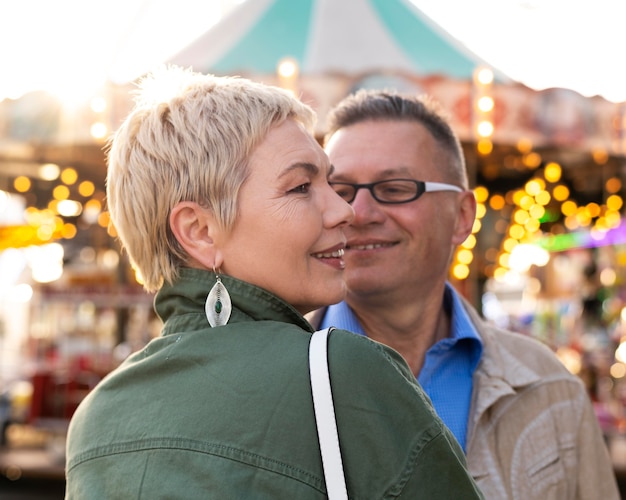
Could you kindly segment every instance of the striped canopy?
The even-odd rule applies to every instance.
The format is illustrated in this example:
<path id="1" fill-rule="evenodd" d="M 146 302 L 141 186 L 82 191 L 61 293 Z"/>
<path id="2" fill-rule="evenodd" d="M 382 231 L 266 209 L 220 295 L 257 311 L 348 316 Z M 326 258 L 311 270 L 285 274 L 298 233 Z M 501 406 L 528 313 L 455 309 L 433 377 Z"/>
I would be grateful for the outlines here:
<path id="1" fill-rule="evenodd" d="M 233 10 L 230 14 L 187 47 L 171 58 L 168 62 L 206 73 L 251 75 L 275 73 L 279 61 L 288 56 L 298 61 L 300 73 L 309 75 L 334 73 L 353 74 L 391 70 L 408 72 L 419 75 L 439 75 L 459 79 L 470 79 L 475 68 L 485 63 L 421 12 L 408 0 L 247 0 Z M 495 70 L 498 80 L 509 80 L 506 76 Z"/>

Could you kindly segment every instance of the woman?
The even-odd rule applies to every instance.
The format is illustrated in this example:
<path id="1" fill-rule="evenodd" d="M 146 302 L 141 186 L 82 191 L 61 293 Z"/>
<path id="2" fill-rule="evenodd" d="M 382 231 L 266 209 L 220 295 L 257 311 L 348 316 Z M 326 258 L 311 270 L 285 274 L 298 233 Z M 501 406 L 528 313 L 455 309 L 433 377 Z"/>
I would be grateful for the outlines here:
<path id="1" fill-rule="evenodd" d="M 314 117 L 311 110 L 285 91 L 242 79 L 206 76 L 171 67 L 145 80 L 136 107 L 112 139 L 108 161 L 107 193 L 111 219 L 147 291 L 158 291 L 154 307 L 164 323 L 163 334 L 124 362 L 85 399 L 73 417 L 69 430 L 67 458 L 67 498 L 85 499 L 116 498 L 323 499 L 326 493 L 309 380 L 308 347 L 313 329 L 302 314 L 343 299 L 343 228 L 352 219 L 352 210 L 327 183 L 332 167 L 310 132 Z M 435 415 L 400 356 L 386 347 L 338 329 L 329 338 L 329 366 L 349 497 L 354 498 L 474 498 L 480 495 L 466 471 L 461 449 Z"/>

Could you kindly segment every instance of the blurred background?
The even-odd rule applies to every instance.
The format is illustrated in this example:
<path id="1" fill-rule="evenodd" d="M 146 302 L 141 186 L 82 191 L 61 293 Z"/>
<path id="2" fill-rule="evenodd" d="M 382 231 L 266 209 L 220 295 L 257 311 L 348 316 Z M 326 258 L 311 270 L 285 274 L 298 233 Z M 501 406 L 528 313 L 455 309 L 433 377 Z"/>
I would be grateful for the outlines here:
<path id="1" fill-rule="evenodd" d="M 152 309 L 152 296 L 146 294 L 116 240 L 115 229 L 109 225 L 105 197 L 106 141 L 132 107 L 132 93 L 138 78 L 161 64 L 173 64 L 222 75 L 239 75 L 289 89 L 318 112 L 317 135 L 322 138 L 327 110 L 349 93 L 360 88 L 387 88 L 432 95 L 444 105 L 461 139 L 479 208 L 473 234 L 460 246 L 450 269 L 450 281 L 492 321 L 548 344 L 571 371 L 583 379 L 594 402 L 619 478 L 626 474 L 626 227 L 623 219 L 626 172 L 626 66 L 622 52 L 626 3 L 615 0 L 473 0 L 241 0 L 110 0 L 105 3 L 92 0 L 25 1 L 0 3 L 0 69 L 0 387 L 0 493 L 15 498 L 62 498 L 65 431 L 75 407 L 105 374 L 159 333 L 160 323 Z"/>

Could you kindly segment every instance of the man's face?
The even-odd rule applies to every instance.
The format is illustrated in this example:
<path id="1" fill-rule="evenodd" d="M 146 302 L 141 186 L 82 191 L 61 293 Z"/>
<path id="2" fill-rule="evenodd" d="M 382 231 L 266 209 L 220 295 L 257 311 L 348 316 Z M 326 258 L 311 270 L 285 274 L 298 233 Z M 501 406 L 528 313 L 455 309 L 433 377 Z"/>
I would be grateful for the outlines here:
<path id="1" fill-rule="evenodd" d="M 426 293 L 432 285 L 447 278 L 452 249 L 467 237 L 467 210 L 461 210 L 461 206 L 470 206 L 462 201 L 473 195 L 469 192 L 460 193 L 447 191 L 425 193 L 416 200 L 402 204 L 382 204 L 376 201 L 367 189 L 359 189 L 352 204 L 356 216 L 346 231 L 348 242 L 345 256 L 346 266 L 345 277 L 350 295 L 388 296 L 392 292 L 398 297 L 413 296 L 417 293 Z M 331 182 L 368 183 L 389 179 L 409 179 L 459 184 L 445 175 L 444 164 L 447 160 L 428 130 L 419 123 L 406 121 L 367 121 L 344 128 L 333 135 L 325 148 L 335 172 L 331 175 Z"/>

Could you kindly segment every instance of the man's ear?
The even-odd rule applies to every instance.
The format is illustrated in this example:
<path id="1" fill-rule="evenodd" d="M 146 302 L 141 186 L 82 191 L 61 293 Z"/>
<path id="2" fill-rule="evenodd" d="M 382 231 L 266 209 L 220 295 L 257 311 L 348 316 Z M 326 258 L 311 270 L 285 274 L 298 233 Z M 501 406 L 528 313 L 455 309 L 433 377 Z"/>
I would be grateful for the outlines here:
<path id="1" fill-rule="evenodd" d="M 476 200 L 473 191 L 467 190 L 460 194 L 459 209 L 453 240 L 453 244 L 458 245 L 464 242 L 467 237 L 471 234 L 475 220 L 476 214 Z"/>
<path id="2" fill-rule="evenodd" d="M 192 260 L 188 263 L 193 267 L 199 267 L 211 270 L 220 268 L 222 261 L 222 256 L 215 243 L 219 226 L 210 210 L 201 206 L 196 202 L 184 201 L 177 204 L 171 211 L 169 219 L 170 227 L 174 236 Z"/>

